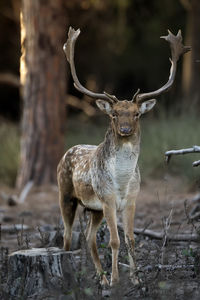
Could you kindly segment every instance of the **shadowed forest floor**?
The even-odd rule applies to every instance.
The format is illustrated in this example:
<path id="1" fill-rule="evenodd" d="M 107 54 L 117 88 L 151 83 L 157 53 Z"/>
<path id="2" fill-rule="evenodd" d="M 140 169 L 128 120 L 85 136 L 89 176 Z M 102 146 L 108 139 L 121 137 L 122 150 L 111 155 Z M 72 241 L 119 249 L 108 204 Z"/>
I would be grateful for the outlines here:
<path id="1" fill-rule="evenodd" d="M 114 289 L 101 289 L 95 278 L 95 272 L 93 266 L 90 272 L 92 275 L 90 279 L 86 280 L 85 274 L 83 279 L 79 285 L 79 291 L 75 298 L 61 298 L 64 299 L 82 299 L 78 297 L 85 292 L 85 299 L 94 299 L 94 297 L 115 299 L 117 295 L 121 295 L 117 299 L 131 299 L 134 295 L 142 299 L 187 299 L 189 295 L 191 299 L 197 299 L 200 292 L 199 282 L 200 266 L 200 252 L 199 243 L 190 241 L 185 242 L 165 241 L 164 238 L 160 240 L 156 240 L 142 235 L 136 235 L 136 258 L 138 269 L 137 275 L 139 279 L 139 286 L 134 286 L 128 279 L 128 263 L 126 250 L 123 239 L 123 234 L 120 229 L 121 248 L 120 246 L 119 266 L 122 284 Z M 5 194 L 10 195 L 15 194 L 15 190 L 2 186 L 0 199 L 1 249 L 5 249 L 10 253 L 19 249 L 25 249 L 35 247 L 61 246 L 61 240 L 57 245 L 51 244 L 56 232 L 62 228 L 56 186 L 46 186 L 32 189 L 24 204 L 10 206 L 5 199 Z M 187 191 L 187 189 L 180 179 L 167 176 L 162 180 L 149 180 L 142 184 L 140 194 L 137 201 L 135 220 L 135 227 L 143 229 L 149 229 L 159 232 L 166 231 L 171 234 L 184 233 L 188 234 L 197 233 L 199 228 L 199 221 L 191 222 L 188 218 L 188 214 L 192 206 L 191 201 L 184 201 L 192 198 L 196 194 Z M 111 259 L 110 250 L 107 246 L 109 236 L 107 228 L 104 221 L 99 231 L 97 238 L 100 253 L 104 268 L 108 273 L 109 279 L 111 268 Z M 86 271 L 88 267 L 88 261 L 84 268 L 84 261 L 80 265 L 80 260 L 84 257 L 79 254 L 75 254 L 75 259 L 78 265 Z M 78 215 L 74 227 L 76 232 L 81 231 Z M 2 263 L 3 251 L 2 250 L 0 263 Z M 16 230 L 19 223 L 20 230 Z M 62 299 L 57 297 L 48 299 Z M 74 249 L 81 247 L 76 245 Z M 119 224 L 121 221 L 119 214 Z M 38 295 L 38 299 L 42 299 Z"/>

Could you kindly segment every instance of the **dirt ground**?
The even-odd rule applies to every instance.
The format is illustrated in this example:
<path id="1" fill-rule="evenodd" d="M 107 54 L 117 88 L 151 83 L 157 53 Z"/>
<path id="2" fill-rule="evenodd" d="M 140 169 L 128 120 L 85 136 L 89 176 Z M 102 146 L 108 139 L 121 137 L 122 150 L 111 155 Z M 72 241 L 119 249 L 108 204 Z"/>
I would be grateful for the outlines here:
<path id="1" fill-rule="evenodd" d="M 16 190 L 1 185 L 0 202 L 0 222 L 2 227 L 1 240 L 2 246 L 9 247 L 10 251 L 18 249 L 15 239 L 16 232 L 14 232 L 14 225 L 23 223 L 29 227 L 31 231 L 39 227 L 48 229 L 57 227 L 61 222 L 60 211 L 58 201 L 58 193 L 57 186 L 45 186 L 32 188 L 24 203 L 10 206 L 6 197 L 16 195 Z M 196 193 L 188 192 L 188 188 L 182 184 L 181 179 L 168 176 L 162 180 L 152 179 L 142 183 L 140 193 L 136 203 L 135 227 L 140 228 L 146 228 L 159 231 L 163 230 L 163 218 L 167 217 L 172 209 L 172 215 L 171 230 L 176 233 L 176 226 L 181 224 L 181 228 L 179 228 L 179 233 L 187 231 L 191 229 L 187 222 L 184 210 L 184 200 L 193 198 Z M 10 229 L 10 234 L 8 230 L 3 230 L 4 227 Z M 121 221 L 119 213 L 119 222 Z"/>
<path id="2" fill-rule="evenodd" d="M 136 259 L 141 271 L 142 285 L 137 290 L 133 287 L 125 291 L 121 299 L 132 299 L 133 295 L 137 295 L 138 299 L 187 299 L 188 295 L 193 299 L 199 299 L 200 291 L 199 283 L 200 263 L 200 259 L 199 244 L 195 242 L 174 242 L 166 243 L 162 240 L 156 240 L 140 235 L 136 237 Z M 52 232 L 61 226 L 61 220 L 58 202 L 58 191 L 56 186 L 47 186 L 32 188 L 24 203 L 11 206 L 8 203 L 7 195 L 15 195 L 16 191 L 1 185 L 0 204 L 0 221 L 1 225 L 0 244 L 1 247 L 8 247 L 9 253 L 23 247 L 41 247 L 41 233 Z M 193 224 L 189 222 L 187 214 L 191 209 L 193 205 L 190 200 L 195 196 L 196 192 L 188 192 L 188 187 L 184 184 L 180 178 L 175 178 L 167 175 L 162 180 L 152 179 L 147 181 L 141 185 L 141 191 L 137 200 L 135 220 L 135 227 L 143 229 L 146 228 L 158 232 L 163 232 L 165 221 L 172 217 L 169 227 L 169 232 L 173 234 L 182 233 L 190 234 L 195 232 L 199 225 L 198 220 Z M 126 266 L 127 262 L 121 251 L 120 258 L 122 264 Z M 76 231 L 79 221 L 77 216 L 76 221 L 75 229 Z M 22 227 L 23 223 L 23 234 L 21 229 L 17 232 L 17 226 Z M 184 200 L 188 200 L 187 205 L 184 205 Z M 107 267 L 110 263 L 103 263 Z M 160 264 L 165 266 L 161 269 Z M 104 297 L 111 297 L 109 294 Z M 121 221 L 119 214 L 119 222 Z"/>

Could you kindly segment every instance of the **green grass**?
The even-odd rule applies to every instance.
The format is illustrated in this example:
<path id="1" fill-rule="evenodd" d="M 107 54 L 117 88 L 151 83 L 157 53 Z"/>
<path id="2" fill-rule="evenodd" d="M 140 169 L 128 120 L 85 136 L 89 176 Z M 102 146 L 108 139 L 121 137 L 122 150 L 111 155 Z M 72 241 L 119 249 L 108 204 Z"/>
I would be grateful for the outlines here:
<path id="1" fill-rule="evenodd" d="M 19 130 L 17 126 L 9 123 L 2 123 L 1 121 L 0 126 L 0 181 L 5 184 L 12 185 L 14 185 L 16 177 L 19 164 Z"/>
<path id="2" fill-rule="evenodd" d="M 150 176 L 152 174 L 160 176 L 165 171 L 187 178 L 189 181 L 193 181 L 198 178 L 200 168 L 192 168 L 192 161 L 200 159 L 200 153 L 192 154 L 173 156 L 170 161 L 169 165 L 166 166 L 164 154 L 167 150 L 189 148 L 194 145 L 200 145 L 200 121 L 192 115 L 185 115 L 183 116 L 171 116 L 167 118 L 165 117 L 155 120 L 143 120 L 142 124 L 142 136 L 140 160 L 141 171 L 144 177 Z"/>
<path id="3" fill-rule="evenodd" d="M 178 175 L 192 183 L 199 179 L 200 168 L 192 168 L 192 161 L 200 159 L 200 154 L 190 154 L 182 156 L 173 156 L 169 165 L 166 165 L 164 155 L 165 151 L 172 149 L 187 148 L 196 144 L 200 146 L 200 123 L 194 115 L 175 116 L 167 117 L 163 116 L 158 119 L 147 116 L 141 120 L 142 137 L 141 144 L 141 152 L 139 162 L 143 181 L 149 177 L 162 177 L 167 173 Z M 10 185 L 14 184 L 17 172 L 19 161 L 19 130 L 17 126 L 9 123 L 0 123 L 0 182 Z M 66 133 L 66 149 L 77 144 L 98 144 L 103 141 L 106 130 L 108 124 L 108 120 L 98 116 L 93 122 L 82 115 L 76 116 L 68 119 L 68 129 Z"/>
<path id="4" fill-rule="evenodd" d="M 192 168 L 192 161 L 200 159 L 200 154 L 190 154 L 182 156 L 173 156 L 168 166 L 165 162 L 165 158 L 164 154 L 167 150 L 185 148 L 191 147 L 196 144 L 200 146 L 200 123 L 194 114 L 188 115 L 176 116 L 172 115 L 168 117 L 161 113 L 161 117 L 157 119 L 146 116 L 141 121 L 141 130 L 142 134 L 141 143 L 141 150 L 139 162 L 143 181 L 150 176 L 162 177 L 166 172 L 175 175 L 180 176 L 190 182 L 194 182 L 198 177 L 200 168 Z M 108 122 L 103 119 L 97 119 L 97 122 L 91 123 L 85 118 L 77 120 L 69 121 L 68 129 L 68 133 L 66 136 L 66 147 L 68 148 L 74 145 L 83 143 L 87 144 L 98 144 L 103 140 L 106 130 Z"/>
<path id="5" fill-rule="evenodd" d="M 80 115 L 82 116 L 78 118 L 76 117 L 68 121 L 66 139 L 66 148 L 69 148 L 75 145 L 80 144 L 86 144 L 97 145 L 103 141 L 108 125 L 109 124 L 108 119 L 96 117 L 98 118 L 92 122 L 87 118 L 84 117 L 84 115 Z"/>

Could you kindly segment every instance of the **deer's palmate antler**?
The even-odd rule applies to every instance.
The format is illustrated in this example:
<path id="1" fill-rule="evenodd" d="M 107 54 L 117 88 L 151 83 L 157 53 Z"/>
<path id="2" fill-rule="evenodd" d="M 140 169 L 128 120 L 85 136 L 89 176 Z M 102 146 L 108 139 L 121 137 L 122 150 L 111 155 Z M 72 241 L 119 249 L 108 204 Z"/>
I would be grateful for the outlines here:
<path id="1" fill-rule="evenodd" d="M 89 226 L 87 230 L 87 240 L 96 269 L 101 279 L 102 284 L 109 284 L 101 265 L 98 254 L 96 243 L 96 233 L 103 217 L 106 219 L 110 234 L 110 246 L 112 250 L 112 264 L 111 285 L 119 281 L 118 269 L 118 253 L 120 242 L 117 227 L 117 211 L 121 212 L 122 215 L 125 238 L 129 255 L 130 267 L 130 277 L 135 282 L 134 242 L 133 225 L 135 210 L 135 203 L 140 187 L 140 174 L 138 166 L 138 160 L 140 149 L 140 134 L 139 117 L 153 108 L 157 100 L 149 98 L 155 97 L 166 91 L 172 86 L 175 76 L 177 62 L 180 56 L 190 50 L 190 47 L 183 47 L 181 34 L 180 30 L 176 36 L 169 32 L 168 36 L 164 37 L 170 44 L 172 56 L 171 61 L 172 65 L 168 82 L 163 87 L 153 92 L 141 94 L 138 90 L 131 101 L 124 100 L 120 101 L 114 96 L 106 93 L 100 94 L 90 91 L 81 85 L 77 76 L 74 63 L 74 47 L 81 30 L 70 29 L 68 35 L 68 41 L 63 47 L 70 65 L 75 87 L 80 91 L 85 94 L 96 99 L 96 103 L 100 110 L 107 114 L 110 119 L 110 124 L 104 140 L 99 146 L 85 145 L 78 145 L 71 148 L 65 153 L 58 166 L 59 201 L 64 224 L 64 246 L 65 250 L 69 250 L 71 241 L 72 227 L 77 207 L 79 203 L 85 207 L 90 211 L 91 215 Z"/>

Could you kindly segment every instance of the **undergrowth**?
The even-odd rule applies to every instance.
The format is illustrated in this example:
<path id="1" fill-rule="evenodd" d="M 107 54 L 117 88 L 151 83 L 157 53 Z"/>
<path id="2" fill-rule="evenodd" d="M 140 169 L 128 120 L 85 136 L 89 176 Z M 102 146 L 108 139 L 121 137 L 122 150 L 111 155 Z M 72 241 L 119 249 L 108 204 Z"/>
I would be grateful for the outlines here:
<path id="1" fill-rule="evenodd" d="M 150 176 L 163 176 L 166 172 L 171 174 L 178 175 L 185 179 L 190 183 L 194 183 L 198 176 L 199 172 L 199 168 L 192 168 L 192 162 L 199 159 L 198 154 L 193 154 L 182 156 L 177 156 L 172 158 L 169 165 L 166 165 L 164 155 L 165 151 L 172 149 L 187 148 L 200 143 L 199 132 L 200 134 L 200 123 L 197 117 L 192 114 L 185 114 L 181 116 L 173 116 L 167 117 L 163 115 L 156 119 L 151 114 L 141 118 L 142 139 L 141 140 L 141 151 L 139 163 L 143 181 Z M 1 122 L 0 127 L 0 182 L 10 185 L 14 184 L 19 163 L 19 130 L 17 126 L 9 123 Z M 92 121 L 81 114 L 68 118 L 66 136 L 66 149 L 77 144 L 98 144 L 103 141 L 108 124 L 108 118 L 96 116 Z"/>
<path id="2" fill-rule="evenodd" d="M 151 114 L 141 118 L 140 125 L 141 123 L 141 151 L 139 160 L 139 164 L 142 177 L 142 181 L 146 179 L 150 176 L 158 177 L 163 176 L 168 173 L 175 175 L 181 176 L 183 180 L 190 184 L 195 182 L 198 177 L 199 172 L 199 168 L 192 168 L 192 161 L 200 159 L 198 153 L 181 156 L 174 156 L 168 165 L 165 162 L 165 158 L 164 153 L 168 150 L 174 149 L 189 148 L 194 145 L 200 145 L 200 139 L 199 135 L 200 131 L 200 123 L 197 117 L 193 114 L 187 114 L 166 116 L 164 113 L 161 113 L 159 118 L 153 118 Z M 76 144 L 98 144 L 103 141 L 108 124 L 108 118 L 104 119 L 98 119 L 91 123 L 83 117 L 82 119 L 76 120 L 69 120 L 68 125 L 68 135 L 66 135 L 66 149 Z"/>
<path id="3" fill-rule="evenodd" d="M 199 155 L 198 153 L 186 155 L 173 156 L 168 165 L 165 162 L 165 158 L 164 153 L 169 150 L 175 149 L 190 148 L 194 145 L 200 145 L 200 139 L 199 135 L 200 131 L 200 123 L 195 115 L 187 115 L 185 114 L 181 116 L 176 116 L 162 117 L 158 119 L 151 119 L 153 120 L 145 119 L 141 124 L 142 132 L 142 136 L 140 160 L 140 167 L 143 177 L 145 178 L 152 174 L 160 176 L 167 172 L 176 175 L 178 175 L 190 182 L 194 182 L 198 177 L 199 169 L 192 167 L 192 162 L 200 159 Z"/>
<path id="4" fill-rule="evenodd" d="M 171 299 L 184 300 L 190 298 L 195 300 L 199 299 L 199 281 L 200 277 L 199 270 L 200 263 L 199 244 L 191 241 L 174 241 L 167 238 L 167 231 L 173 225 L 172 220 L 172 212 L 165 216 L 168 222 L 163 223 L 163 237 L 159 240 L 143 236 L 143 233 L 136 236 L 135 252 L 136 256 L 136 268 L 135 277 L 139 283 L 131 283 L 129 276 L 129 264 L 127 258 L 127 249 L 124 242 L 124 236 L 123 231 L 119 226 L 119 235 L 121 242 L 119 253 L 119 264 L 120 284 L 110 288 L 109 286 L 101 287 L 99 278 L 96 273 L 89 251 L 85 236 L 86 219 L 79 217 L 79 235 L 81 251 L 77 249 L 61 260 L 61 271 L 48 267 L 56 260 L 51 260 L 51 251 L 45 240 L 41 238 L 45 232 L 39 237 L 41 249 L 45 247 L 48 251 L 49 258 L 43 266 L 39 250 L 34 260 L 27 255 L 25 260 L 20 260 L 16 269 L 9 255 L 9 249 L 0 247 L 0 268 L 2 271 L 0 275 L 0 299 L 35 299 L 42 300 L 46 299 L 51 300 L 64 299 L 68 300 L 77 299 L 93 300 L 108 299 L 112 300 L 117 299 L 147 299 L 151 300 L 156 299 Z M 97 237 L 98 248 L 106 275 L 110 282 L 111 270 L 111 251 L 108 246 L 109 234 L 106 224 L 102 223 L 98 232 Z M 18 235 L 22 236 L 21 241 L 26 239 L 25 232 L 21 229 Z M 60 226 L 55 234 L 62 238 L 63 233 Z M 34 231 L 29 232 L 29 241 L 34 237 Z M 58 247 L 57 243 L 53 237 L 54 243 L 49 247 Z M 180 226 L 183 221 L 188 223 L 189 219 L 180 220 Z M 198 226 L 199 222 L 196 222 L 190 226 Z M 102 241 L 107 247 L 101 247 Z M 19 248 L 24 249 L 23 242 Z M 60 250 L 53 248 L 55 252 Z M 40 262 L 40 268 L 36 265 Z M 29 283 L 31 279 L 31 286 Z M 71 266 L 70 272 L 69 265 Z"/>
<path id="5" fill-rule="evenodd" d="M 16 177 L 19 164 L 19 130 L 17 126 L 13 124 L 4 122 L 1 121 L 0 126 L 0 181 L 6 184 L 10 185 L 14 185 Z"/>

